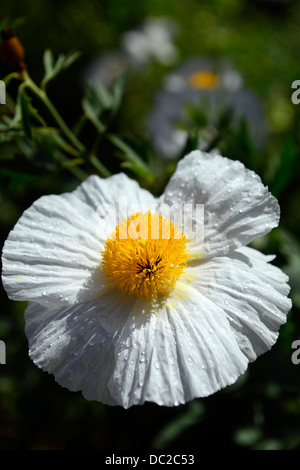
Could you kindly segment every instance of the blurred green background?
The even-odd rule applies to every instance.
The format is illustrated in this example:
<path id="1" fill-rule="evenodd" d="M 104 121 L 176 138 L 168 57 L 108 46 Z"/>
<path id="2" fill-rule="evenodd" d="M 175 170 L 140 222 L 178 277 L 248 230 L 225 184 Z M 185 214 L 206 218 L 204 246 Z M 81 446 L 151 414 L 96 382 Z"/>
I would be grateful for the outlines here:
<path id="1" fill-rule="evenodd" d="M 80 59 L 49 85 L 48 93 L 70 126 L 75 125 L 75 118 L 80 112 L 84 72 L 90 62 L 103 54 L 120 48 L 122 35 L 141 26 L 148 17 L 162 17 L 172 19 L 178 27 L 173 41 L 178 52 L 177 63 L 165 65 L 153 59 L 140 70 L 129 73 L 125 86 L 124 98 L 112 128 L 117 135 L 125 137 L 136 146 L 141 154 L 150 152 L 149 138 L 144 122 L 167 73 L 193 56 L 205 56 L 213 59 L 228 58 L 243 76 L 245 86 L 255 92 L 263 106 L 268 137 L 262 147 L 258 148 L 241 127 L 237 130 L 227 129 L 220 135 L 219 148 L 229 157 L 239 159 L 256 172 L 279 200 L 282 212 L 280 227 L 263 239 L 256 240 L 252 245 L 267 253 L 277 253 L 276 263 L 289 275 L 293 308 L 275 346 L 250 366 L 246 374 L 235 384 L 210 397 L 170 409 L 150 404 L 125 410 L 85 401 L 79 393 L 71 393 L 55 383 L 53 377 L 39 370 L 28 357 L 23 315 L 26 304 L 9 301 L 1 287 L 0 339 L 6 342 L 6 365 L 0 365 L 0 448 L 16 450 L 29 449 L 60 449 L 143 450 L 272 449 L 300 449 L 300 365 L 292 364 L 292 342 L 300 338 L 300 264 L 299 113 L 300 107 L 291 102 L 291 83 L 300 78 L 299 54 L 300 48 L 300 6 L 298 1 L 204 0 L 143 0 L 139 2 L 126 2 L 122 0 L 45 0 L 11 0 L 0 5 L 0 26 L 14 28 L 26 50 L 26 62 L 32 78 L 38 82 L 43 76 L 43 51 L 49 47 L 55 56 L 74 50 L 81 51 Z M 80 183 L 72 173 L 46 165 L 32 166 L 11 149 L 6 142 L 0 142 L 0 207 L 1 245 L 24 210 L 39 196 L 71 189 Z M 115 157 L 108 142 L 104 141 L 99 153 L 111 172 L 120 171 L 120 160 Z M 159 177 L 164 181 L 175 166 L 168 161 Z M 0 62 L 0 79 L 11 72 L 9 66 Z M 202 125 L 196 118 L 206 110 L 195 112 L 193 126 Z M 16 85 L 12 83 L 9 93 L 16 94 Z M 152 186 L 157 192 L 160 185 Z M 146 188 L 148 182 L 140 181 Z M 88 173 L 96 170 L 87 168 Z"/>

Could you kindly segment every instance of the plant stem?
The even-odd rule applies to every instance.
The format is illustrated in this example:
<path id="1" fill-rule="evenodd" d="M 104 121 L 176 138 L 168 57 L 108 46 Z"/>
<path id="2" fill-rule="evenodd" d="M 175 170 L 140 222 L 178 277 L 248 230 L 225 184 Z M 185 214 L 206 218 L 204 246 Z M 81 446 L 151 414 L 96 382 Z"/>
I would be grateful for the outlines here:
<path id="1" fill-rule="evenodd" d="M 55 107 L 49 99 L 45 92 L 38 87 L 32 80 L 26 70 L 22 73 L 25 85 L 41 100 L 48 110 L 58 125 L 65 135 L 70 141 L 80 152 L 85 153 L 86 149 L 83 144 L 79 141 L 75 135 L 67 125 Z"/>
<path id="2" fill-rule="evenodd" d="M 24 85 L 28 87 L 42 102 L 48 110 L 56 122 L 59 127 L 65 135 L 78 151 L 82 154 L 88 157 L 88 151 L 86 148 L 68 126 L 63 119 L 53 104 L 48 97 L 45 91 L 39 88 L 33 81 L 26 70 L 21 74 Z M 105 177 L 109 176 L 111 174 L 107 168 L 97 159 L 96 155 L 92 154 L 89 158 L 90 162 L 101 175 Z M 81 169 L 79 172 L 79 176 L 84 177 Z"/>
<path id="3" fill-rule="evenodd" d="M 54 152 L 53 155 L 55 159 L 61 163 L 63 167 L 64 167 L 69 171 L 81 181 L 84 181 L 88 176 L 88 174 L 83 170 L 77 166 L 70 166 L 67 164 L 71 161 L 69 159 L 59 152 Z"/>

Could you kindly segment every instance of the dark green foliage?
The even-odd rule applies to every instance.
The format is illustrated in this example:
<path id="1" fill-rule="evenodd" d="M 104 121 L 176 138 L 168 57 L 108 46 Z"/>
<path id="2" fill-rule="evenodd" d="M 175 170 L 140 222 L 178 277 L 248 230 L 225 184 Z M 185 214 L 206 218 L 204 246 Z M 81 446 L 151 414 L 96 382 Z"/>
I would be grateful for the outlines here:
<path id="1" fill-rule="evenodd" d="M 13 450 L 32 449 L 84 449 L 148 451 L 152 449 L 164 451 L 262 449 L 300 449 L 300 366 L 292 363 L 292 342 L 300 338 L 300 200 L 299 147 L 300 111 L 291 101 L 291 82 L 300 78 L 299 59 L 300 37 L 300 6 L 295 2 L 283 2 L 286 6 L 282 10 L 261 7 L 259 2 L 231 0 L 176 0 L 129 2 L 118 0 L 57 0 L 53 1 L 13 0 L 0 3 L 0 27 L 14 27 L 26 50 L 26 60 L 31 81 L 20 81 L 2 61 L 0 67 L 2 80 L 7 77 L 8 104 L 0 106 L 0 223 L 2 244 L 23 210 L 40 196 L 71 190 L 90 173 L 104 176 L 124 170 L 156 194 L 160 193 L 174 168 L 176 162 L 163 160 L 151 149 L 144 121 L 170 67 L 152 61 L 141 71 L 135 70 L 122 74 L 110 89 L 101 84 L 94 90 L 81 79 L 87 62 L 107 50 L 119 48 L 122 32 L 139 26 L 147 16 L 167 16 L 176 20 L 180 28 L 175 41 L 181 61 L 196 55 L 230 59 L 242 74 L 245 85 L 257 94 L 263 105 L 268 136 L 263 146 L 258 147 L 251 136 L 247 122 L 241 120 L 237 126 L 232 126 L 233 115 L 221 109 L 214 124 L 213 134 L 206 133 L 212 126 L 204 106 L 186 108 L 188 121 L 183 125 L 190 133 L 185 151 L 194 149 L 200 135 L 208 136 L 206 151 L 218 147 L 223 155 L 240 160 L 249 168 L 255 170 L 279 201 L 282 213 L 280 228 L 252 244 L 265 253 L 277 253 L 275 263 L 289 275 L 293 308 L 274 348 L 256 361 L 236 384 L 210 397 L 170 409 L 151 404 L 126 410 L 85 401 L 79 393 L 71 393 L 55 383 L 53 378 L 37 368 L 28 357 L 23 315 L 26 305 L 9 301 L 1 288 L 0 338 L 7 344 L 7 364 L 0 366 L 0 448 Z"/>

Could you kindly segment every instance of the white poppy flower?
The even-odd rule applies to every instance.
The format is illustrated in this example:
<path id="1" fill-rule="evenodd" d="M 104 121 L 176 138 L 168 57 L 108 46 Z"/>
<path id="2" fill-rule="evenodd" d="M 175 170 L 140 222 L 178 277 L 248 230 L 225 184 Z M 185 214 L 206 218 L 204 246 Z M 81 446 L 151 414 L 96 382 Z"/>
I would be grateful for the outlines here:
<path id="1" fill-rule="evenodd" d="M 199 397 L 205 397 L 235 382 L 257 356 L 271 348 L 291 306 L 287 276 L 278 268 L 269 263 L 273 258 L 246 246 L 257 236 L 263 236 L 279 223 L 279 205 L 255 173 L 246 169 L 243 164 L 223 157 L 194 151 L 180 161 L 162 196 L 157 199 L 124 174 L 118 174 L 106 179 L 91 176 L 71 193 L 41 197 L 25 212 L 9 235 L 3 250 L 3 284 L 11 300 L 30 301 L 25 315 L 30 356 L 37 366 L 53 374 L 58 383 L 73 391 L 82 391 L 86 399 L 127 408 L 148 401 L 167 406 L 174 406 Z M 164 214 L 150 209 L 159 202 L 159 208 L 183 203 L 204 205 L 204 244 L 198 236 L 191 236 L 191 226 L 176 225 L 174 216 L 170 215 L 168 236 L 142 236 L 143 221 L 147 220 L 161 230 L 168 219 Z M 132 212 L 128 214 L 119 202 L 125 194 Z M 121 224 L 117 225 L 112 213 L 112 207 L 118 207 Z M 123 237 L 131 226 L 137 236 Z M 131 205 L 143 206 L 143 211 L 135 213 Z M 202 218 L 196 214 L 188 222 Z"/>
<path id="2" fill-rule="evenodd" d="M 196 57 L 186 61 L 168 75 L 162 88 L 156 95 L 153 106 L 147 118 L 146 123 L 154 151 L 166 158 L 177 158 L 182 154 L 188 139 L 188 130 L 177 127 L 179 122 L 187 124 L 189 120 L 186 109 L 187 105 L 205 110 L 205 114 L 210 124 L 203 129 L 198 144 L 199 148 L 206 149 L 216 133 L 216 129 L 221 110 L 233 112 L 231 124 L 233 129 L 239 129 L 241 121 L 246 121 L 250 136 L 256 148 L 260 148 L 266 141 L 267 132 L 262 104 L 257 96 L 250 90 L 243 86 L 243 80 L 241 75 L 230 63 L 222 61 L 215 63 L 204 57 Z"/>
<path id="3" fill-rule="evenodd" d="M 131 30 L 124 33 L 122 39 L 122 46 L 133 62 L 137 64 L 144 64 L 154 59 L 165 65 L 171 65 L 176 61 L 178 54 L 177 49 L 173 43 L 173 37 L 177 27 L 175 22 L 166 18 L 157 18 L 148 18 L 143 26 L 138 30 Z"/>

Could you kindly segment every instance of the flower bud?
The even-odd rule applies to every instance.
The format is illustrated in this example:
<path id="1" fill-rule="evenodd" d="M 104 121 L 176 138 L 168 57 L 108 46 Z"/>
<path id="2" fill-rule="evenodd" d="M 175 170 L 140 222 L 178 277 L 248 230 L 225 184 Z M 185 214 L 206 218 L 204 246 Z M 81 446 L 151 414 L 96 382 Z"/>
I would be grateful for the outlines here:
<path id="1" fill-rule="evenodd" d="M 7 29 L 2 30 L 1 34 L 2 38 L 2 42 L 0 48 L 2 57 L 5 62 L 9 64 L 12 68 L 18 72 L 22 72 L 26 69 L 26 65 L 24 61 L 25 54 L 24 49 L 21 43 L 17 37 L 12 29 L 7 28 Z"/>

